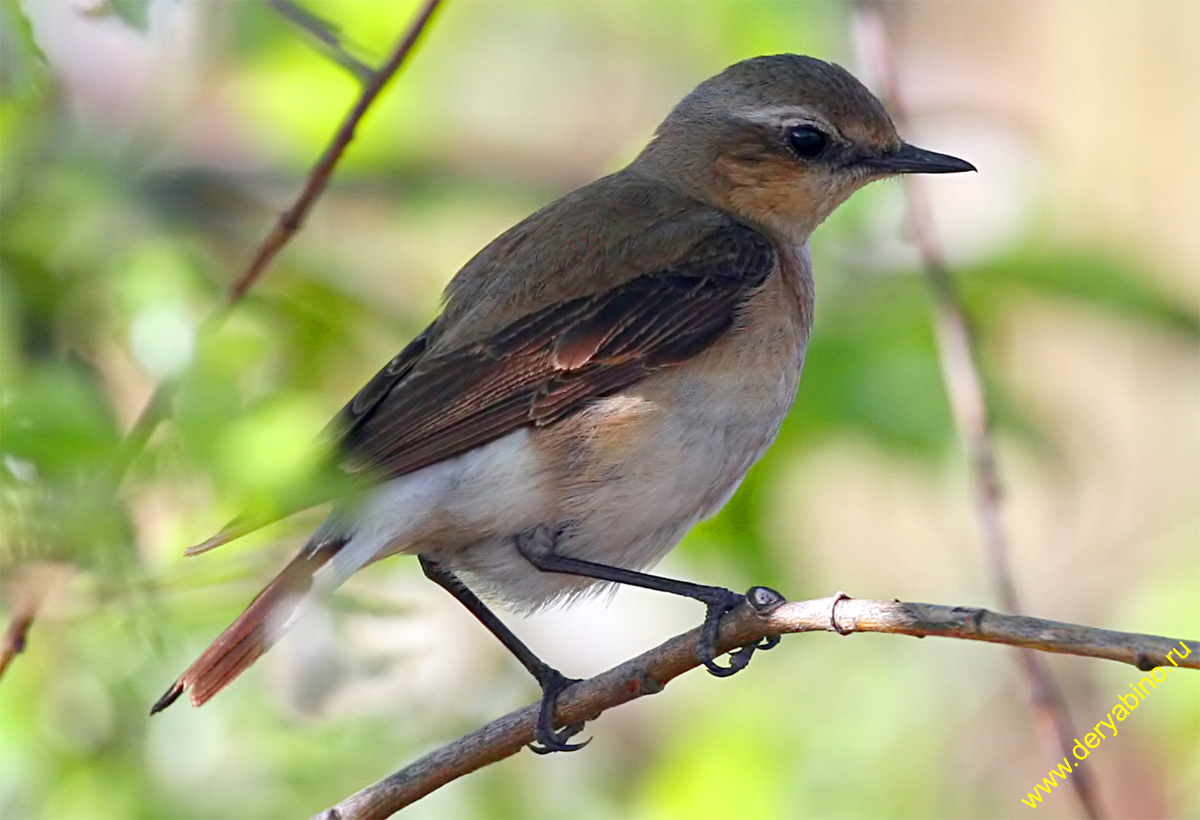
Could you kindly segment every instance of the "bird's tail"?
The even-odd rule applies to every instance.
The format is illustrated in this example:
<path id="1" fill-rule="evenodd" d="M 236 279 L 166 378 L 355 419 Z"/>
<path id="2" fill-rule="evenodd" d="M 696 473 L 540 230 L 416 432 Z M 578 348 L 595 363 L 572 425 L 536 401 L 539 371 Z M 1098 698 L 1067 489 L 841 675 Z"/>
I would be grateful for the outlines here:
<path id="1" fill-rule="evenodd" d="M 199 706 L 209 700 L 251 665 L 276 642 L 299 615 L 301 606 L 314 586 L 318 572 L 330 562 L 347 543 L 345 538 L 321 540 L 310 544 L 285 567 L 280 574 L 265 587 L 238 618 L 214 641 L 152 707 L 151 714 L 162 711 L 187 691 L 193 706 Z M 350 573 L 337 572 L 337 582 Z"/>

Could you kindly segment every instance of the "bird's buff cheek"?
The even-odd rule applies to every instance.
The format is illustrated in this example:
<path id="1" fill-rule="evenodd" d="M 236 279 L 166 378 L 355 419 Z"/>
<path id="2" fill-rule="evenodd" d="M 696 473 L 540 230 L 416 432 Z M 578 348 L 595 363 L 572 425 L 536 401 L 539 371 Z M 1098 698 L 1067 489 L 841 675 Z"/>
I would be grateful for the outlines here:
<path id="1" fill-rule="evenodd" d="M 764 223 L 784 236 L 806 237 L 856 188 L 826 175 L 797 173 L 796 166 L 770 161 L 747 163 L 731 162 L 718 164 L 727 182 L 727 205 L 735 212 L 753 222 Z"/>

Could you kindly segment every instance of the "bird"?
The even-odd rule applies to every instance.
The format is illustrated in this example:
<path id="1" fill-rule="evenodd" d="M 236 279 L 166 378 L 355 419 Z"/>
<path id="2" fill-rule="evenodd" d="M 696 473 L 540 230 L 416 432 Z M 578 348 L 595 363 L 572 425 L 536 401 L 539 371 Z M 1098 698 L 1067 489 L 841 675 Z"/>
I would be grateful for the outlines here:
<path id="1" fill-rule="evenodd" d="M 556 697 L 575 681 L 540 659 L 490 609 L 497 604 L 522 614 L 622 583 L 694 598 L 707 606 L 696 653 L 712 673 L 725 676 L 745 666 L 758 643 L 733 652 L 727 665 L 717 664 L 715 644 L 720 619 L 747 599 L 732 590 L 657 576 L 647 571 L 697 523 L 719 511 L 772 442 L 795 399 L 814 318 L 814 283 L 808 240 L 815 229 L 856 190 L 873 181 L 905 174 L 975 171 L 970 162 L 905 143 L 881 101 L 843 67 L 810 56 L 779 54 L 745 59 L 704 81 L 678 103 L 627 167 L 568 193 L 509 229 L 476 254 L 448 283 L 439 315 L 355 394 L 324 431 L 334 469 L 356 480 L 355 489 L 331 498 L 332 510 L 301 550 L 152 707 L 159 713 L 186 692 L 195 707 L 207 702 L 278 641 L 313 597 L 324 595 L 369 563 L 397 554 L 415 555 L 425 575 L 451 593 L 526 666 L 543 691 L 532 748 L 541 752 L 576 750 L 577 725 L 558 728 L 554 713 Z M 204 551 L 241 535 L 245 529 L 236 522 L 190 552 Z"/>

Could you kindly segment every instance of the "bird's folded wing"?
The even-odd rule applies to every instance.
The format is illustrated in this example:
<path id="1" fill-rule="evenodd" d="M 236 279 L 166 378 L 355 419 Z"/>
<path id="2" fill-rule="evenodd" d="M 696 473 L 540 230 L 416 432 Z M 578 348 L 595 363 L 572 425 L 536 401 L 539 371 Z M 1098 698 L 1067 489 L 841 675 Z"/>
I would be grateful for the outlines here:
<path id="1" fill-rule="evenodd" d="M 332 448 L 341 472 L 370 482 L 396 477 L 462 453 L 526 425 L 545 425 L 565 416 L 591 399 L 610 394 L 662 368 L 688 360 L 712 344 L 732 327 L 744 298 L 764 281 L 777 262 L 772 245 L 760 234 L 745 225 L 729 223 L 711 230 L 671 264 L 628 280 L 605 291 L 564 301 L 529 313 L 482 340 L 448 351 L 437 350 L 438 322 L 415 339 L 365 385 L 329 424 L 322 437 Z M 208 540 L 185 551 L 189 556 L 206 552 L 287 515 L 330 499 L 323 487 L 314 487 L 303 502 L 266 514 L 242 515 Z"/>
<path id="2" fill-rule="evenodd" d="M 745 297 L 764 282 L 777 263 L 772 243 L 751 228 L 729 223 L 710 232 L 670 266 L 631 279 L 607 291 L 549 306 L 524 316 L 484 340 L 444 352 L 425 349 L 432 327 L 375 376 L 330 424 L 344 471 L 367 474 L 377 480 L 399 476 L 464 452 L 526 425 L 548 425 L 592 399 L 610 394 L 658 370 L 682 362 L 700 353 L 733 327 Z"/>

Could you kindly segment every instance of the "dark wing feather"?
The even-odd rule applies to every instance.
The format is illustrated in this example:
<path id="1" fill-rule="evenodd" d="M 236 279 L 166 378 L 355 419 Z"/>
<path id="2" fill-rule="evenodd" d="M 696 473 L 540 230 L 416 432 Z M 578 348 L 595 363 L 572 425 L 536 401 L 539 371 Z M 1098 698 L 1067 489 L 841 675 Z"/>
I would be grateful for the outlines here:
<path id="1" fill-rule="evenodd" d="M 380 479 L 399 476 L 464 452 L 526 425 L 545 425 L 563 417 L 590 400 L 616 391 L 659 369 L 683 362 L 701 352 L 732 327 L 747 295 L 764 282 L 777 263 L 770 241 L 746 226 L 732 224 L 713 231 L 675 265 L 640 276 L 610 290 L 554 305 L 520 318 L 486 340 L 444 353 L 425 349 L 433 327 L 415 341 L 365 386 L 331 423 L 346 471 L 366 472 Z"/>

